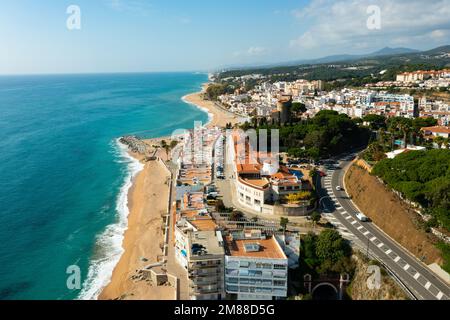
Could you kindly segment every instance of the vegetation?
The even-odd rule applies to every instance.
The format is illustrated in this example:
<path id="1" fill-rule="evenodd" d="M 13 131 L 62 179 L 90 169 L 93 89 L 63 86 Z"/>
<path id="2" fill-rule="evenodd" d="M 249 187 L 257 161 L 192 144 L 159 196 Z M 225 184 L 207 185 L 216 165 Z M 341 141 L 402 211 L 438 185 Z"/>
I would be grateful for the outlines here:
<path id="1" fill-rule="evenodd" d="M 251 74 L 260 74 L 266 78 L 262 81 L 276 82 L 277 81 L 294 81 L 298 79 L 315 80 L 320 80 L 327 81 L 325 84 L 325 90 L 339 89 L 345 87 L 359 87 L 369 83 L 374 83 L 380 81 L 393 81 L 398 73 L 419 70 L 441 69 L 447 67 L 449 63 L 449 59 L 443 56 L 441 52 L 450 52 L 450 47 L 446 46 L 425 52 L 367 57 L 345 61 L 331 62 L 301 62 L 287 66 L 278 66 L 263 68 L 255 68 L 225 71 L 219 74 L 219 80 L 231 77 L 238 77 Z M 253 87 L 257 81 L 252 80 L 248 87 Z"/>
<path id="2" fill-rule="evenodd" d="M 312 197 L 312 193 L 308 191 L 303 191 L 296 193 L 292 193 L 288 195 L 285 197 L 287 202 L 290 204 L 297 204 L 302 201 L 310 200 Z"/>
<path id="3" fill-rule="evenodd" d="M 266 129 L 270 135 L 270 129 L 278 129 L 280 136 L 280 151 L 287 151 L 290 156 L 298 158 L 307 158 L 316 161 L 322 158 L 333 156 L 360 146 L 366 146 L 371 132 L 366 128 L 359 127 L 356 121 L 343 114 L 333 111 L 325 110 L 317 113 L 314 118 L 304 121 L 287 125 L 261 124 L 258 126 L 248 123 L 242 127 L 243 131 L 252 128 L 257 130 Z"/>
<path id="4" fill-rule="evenodd" d="M 217 100 L 218 96 L 226 94 L 230 94 L 234 92 L 235 88 L 235 86 L 225 83 L 217 83 L 209 86 L 206 91 L 206 96 L 211 100 Z"/>
<path id="5" fill-rule="evenodd" d="M 347 273 L 352 274 L 354 270 L 354 266 L 351 259 L 352 251 L 351 246 L 336 230 L 328 229 L 325 230 L 318 236 L 311 233 L 305 236 L 302 240 L 302 254 L 300 260 L 300 269 L 303 269 L 305 273 L 310 273 L 317 276 L 319 274 L 336 274 Z"/>
<path id="6" fill-rule="evenodd" d="M 280 220 L 280 225 L 284 232 L 285 230 L 286 232 L 287 226 L 289 223 L 289 219 L 284 217 L 281 217 Z"/>
<path id="7" fill-rule="evenodd" d="M 394 159 L 386 159 L 379 162 L 374 168 L 373 173 L 384 180 L 390 187 L 398 191 L 410 200 L 420 204 L 428 213 L 432 215 L 434 224 L 438 225 L 450 230 L 450 150 L 432 150 L 428 151 L 417 151 L 405 153 L 398 156 Z"/>
<path id="8" fill-rule="evenodd" d="M 441 251 L 444 262 L 443 266 L 442 267 L 446 272 L 450 273 L 450 245 L 446 243 L 440 242 L 437 246 Z"/>

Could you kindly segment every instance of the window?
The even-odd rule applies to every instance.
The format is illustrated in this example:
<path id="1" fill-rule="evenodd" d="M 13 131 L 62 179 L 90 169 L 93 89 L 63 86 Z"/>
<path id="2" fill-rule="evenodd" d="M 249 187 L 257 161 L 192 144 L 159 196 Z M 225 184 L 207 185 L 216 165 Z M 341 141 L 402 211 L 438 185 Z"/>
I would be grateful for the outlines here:
<path id="1" fill-rule="evenodd" d="M 281 280 L 274 280 L 273 285 L 279 287 L 284 287 L 286 284 L 286 282 Z"/>
<path id="2" fill-rule="evenodd" d="M 276 264 L 274 264 L 274 269 L 279 270 L 284 270 L 286 269 L 286 265 Z"/>

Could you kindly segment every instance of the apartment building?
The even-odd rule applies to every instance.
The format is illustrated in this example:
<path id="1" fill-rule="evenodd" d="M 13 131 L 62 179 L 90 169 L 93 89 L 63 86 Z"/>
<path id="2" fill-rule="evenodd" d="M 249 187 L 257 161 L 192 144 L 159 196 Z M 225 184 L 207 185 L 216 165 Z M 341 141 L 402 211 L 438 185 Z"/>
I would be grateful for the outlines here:
<path id="1" fill-rule="evenodd" d="M 223 298 L 224 294 L 223 274 L 224 266 L 224 249 L 222 236 L 217 225 L 212 218 L 205 207 L 202 193 L 186 193 L 177 213 L 174 234 L 175 257 L 177 262 L 186 270 L 188 279 L 188 290 L 190 299 L 195 300 L 219 300 Z"/>
<path id="2" fill-rule="evenodd" d="M 257 230 L 252 230 L 239 233 L 233 233 L 225 237 L 225 289 L 227 294 L 240 300 L 270 300 L 283 298 L 287 298 L 288 264 L 288 259 L 274 236 L 267 237 Z"/>
<path id="3" fill-rule="evenodd" d="M 189 233 L 189 244 L 187 252 L 188 285 L 189 297 L 193 300 L 219 300 L 223 299 L 225 294 L 224 285 L 224 245 L 221 233 L 220 231 L 197 231 Z"/>

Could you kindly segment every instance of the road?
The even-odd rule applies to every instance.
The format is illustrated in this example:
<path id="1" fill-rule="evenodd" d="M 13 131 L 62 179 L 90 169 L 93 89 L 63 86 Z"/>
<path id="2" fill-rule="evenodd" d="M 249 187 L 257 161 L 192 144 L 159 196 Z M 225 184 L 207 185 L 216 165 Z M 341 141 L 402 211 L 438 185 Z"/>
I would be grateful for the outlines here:
<path id="1" fill-rule="evenodd" d="M 361 222 L 356 218 L 357 208 L 350 199 L 345 190 L 337 191 L 337 186 L 344 186 L 344 175 L 355 155 L 353 154 L 339 160 L 339 166 L 327 169 L 327 176 L 321 179 L 320 184 L 321 206 L 326 209 L 324 215 L 336 225 L 354 235 L 360 243 L 367 247 L 371 255 L 375 256 L 386 265 L 409 290 L 418 300 L 449 300 L 450 294 L 450 287 L 441 279 L 436 275 L 423 263 L 409 253 L 397 243 L 389 237 L 374 224 L 370 222 Z"/>

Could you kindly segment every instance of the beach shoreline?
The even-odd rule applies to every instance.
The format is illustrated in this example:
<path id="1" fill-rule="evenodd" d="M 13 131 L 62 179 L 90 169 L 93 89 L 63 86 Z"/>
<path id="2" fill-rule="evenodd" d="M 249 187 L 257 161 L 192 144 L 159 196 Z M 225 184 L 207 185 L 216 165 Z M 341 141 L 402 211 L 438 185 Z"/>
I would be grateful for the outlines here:
<path id="1" fill-rule="evenodd" d="M 123 238 L 122 247 L 123 253 L 115 267 L 109 283 L 102 290 L 97 299 L 102 300 L 129 299 L 134 300 L 165 300 L 172 299 L 175 295 L 174 288 L 166 286 L 160 287 L 150 285 L 148 281 L 136 281 L 137 271 L 152 263 L 158 263 L 163 252 L 159 245 L 165 240 L 161 227 L 163 220 L 162 215 L 167 214 L 169 195 L 169 187 L 167 183 L 170 173 L 163 162 L 169 160 L 165 150 L 160 146 L 163 140 L 170 144 L 172 137 L 159 137 L 155 138 L 142 140 L 149 146 L 149 154 L 145 155 L 137 154 L 128 150 L 128 154 L 142 163 L 143 169 L 135 175 L 128 193 L 128 202 L 129 214 L 127 218 L 128 223 Z M 225 127 L 229 122 L 233 125 L 243 121 L 242 118 L 218 107 L 211 101 L 205 100 L 203 96 L 209 83 L 204 83 L 201 91 L 187 95 L 181 98 L 186 103 L 194 106 L 209 114 L 209 120 L 205 127 Z M 150 155 L 158 160 L 145 161 Z"/>
<path id="2" fill-rule="evenodd" d="M 244 122 L 244 118 L 223 109 L 217 106 L 213 101 L 207 100 L 203 97 L 206 92 L 207 88 L 211 83 L 207 82 L 202 85 L 201 91 L 186 95 L 181 99 L 186 103 L 192 105 L 201 110 L 209 114 L 209 121 L 205 126 L 210 128 L 215 127 L 226 127 L 227 124 L 231 123 L 232 125 Z"/>

